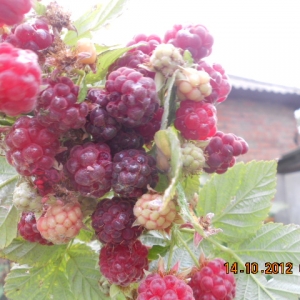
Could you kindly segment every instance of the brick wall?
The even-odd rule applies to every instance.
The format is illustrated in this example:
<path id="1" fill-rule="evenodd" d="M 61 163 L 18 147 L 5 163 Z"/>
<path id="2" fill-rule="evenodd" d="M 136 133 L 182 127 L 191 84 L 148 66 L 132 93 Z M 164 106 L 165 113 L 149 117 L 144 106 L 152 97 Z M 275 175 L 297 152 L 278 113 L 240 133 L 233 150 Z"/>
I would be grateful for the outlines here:
<path id="1" fill-rule="evenodd" d="M 283 155 L 299 147 L 294 141 L 297 134 L 296 122 L 294 116 L 294 110 L 300 107 L 300 96 L 296 101 L 292 101 L 290 96 L 279 94 L 261 92 L 257 92 L 241 90 L 233 90 L 227 100 L 223 103 L 219 104 L 217 108 L 218 112 L 218 129 L 227 133 L 231 132 L 244 138 L 249 143 L 249 152 L 238 159 L 246 162 L 254 159 L 259 160 L 267 160 L 279 158 Z"/>

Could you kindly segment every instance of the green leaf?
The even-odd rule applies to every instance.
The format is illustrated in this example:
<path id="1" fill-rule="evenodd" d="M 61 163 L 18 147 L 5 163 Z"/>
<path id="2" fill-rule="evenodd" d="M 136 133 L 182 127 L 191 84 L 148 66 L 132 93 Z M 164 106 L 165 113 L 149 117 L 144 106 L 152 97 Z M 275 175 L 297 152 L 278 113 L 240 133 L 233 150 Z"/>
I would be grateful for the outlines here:
<path id="1" fill-rule="evenodd" d="M 151 260 L 155 260 L 159 258 L 159 256 L 163 257 L 164 256 L 167 254 L 170 248 L 169 246 L 166 247 L 158 245 L 154 245 L 149 251 L 148 255 L 148 259 Z"/>
<path id="2" fill-rule="evenodd" d="M 103 0 L 102 2 L 97 4 L 73 23 L 77 30 L 77 32 L 69 30 L 64 39 L 65 43 L 70 46 L 75 45 L 78 40 L 85 37 L 89 38 L 93 37 L 92 36 L 91 32 L 98 30 L 109 21 L 120 14 L 124 8 L 127 1 L 125 0 Z"/>
<path id="3" fill-rule="evenodd" d="M 69 277 L 69 281 L 71 286 L 71 289 L 78 298 L 77 299 L 93 300 L 94 299 L 102 299 L 104 300 L 109 298 L 102 294 L 99 288 L 98 283 L 101 277 L 99 270 L 98 261 L 98 255 L 89 247 L 83 244 L 77 244 L 68 249 L 69 260 L 67 262 L 67 273 Z"/>
<path id="4" fill-rule="evenodd" d="M 8 298 L 12 300 L 16 299 L 17 300 L 23 299 L 30 300 L 37 300 L 35 299 L 44 300 L 54 299 L 67 300 L 74 300 L 75 298 L 73 294 L 70 290 L 69 282 L 68 282 L 63 264 L 49 264 L 42 267 L 30 267 L 26 265 L 18 266 L 13 267 L 6 279 L 5 292 Z"/>
<path id="5" fill-rule="evenodd" d="M 33 243 L 26 241 L 21 238 L 16 238 L 18 239 L 14 239 L 10 245 L 0 251 L 0 257 L 8 259 L 12 261 L 17 262 L 21 264 L 28 264 L 32 266 L 43 266 L 55 261 L 62 257 L 66 251 L 67 245 L 54 245 L 52 246 L 42 245 L 38 243 Z"/>
<path id="6" fill-rule="evenodd" d="M 114 63 L 121 55 L 125 53 L 129 50 L 133 48 L 131 47 L 121 47 L 123 48 L 118 48 L 110 49 L 106 51 L 101 53 L 98 57 L 97 64 L 97 72 L 95 73 L 91 72 L 86 75 L 86 84 L 92 84 L 97 82 L 101 80 L 106 76 L 108 69 L 112 63 Z"/>
<path id="7" fill-rule="evenodd" d="M 245 241 L 241 245 L 236 246 L 235 253 L 241 257 L 245 261 L 254 261 L 260 264 L 260 269 L 265 267 L 265 262 L 292 262 L 294 265 L 294 273 L 298 268 L 300 260 L 300 229 L 299 225 L 290 224 L 286 225 L 275 223 L 267 223 L 258 230 L 255 236 Z"/>
<path id="8" fill-rule="evenodd" d="M 78 102 L 80 103 L 84 101 L 88 92 L 88 88 L 86 82 L 85 77 L 83 77 L 80 83 L 80 88 L 78 98 Z"/>
<path id="9" fill-rule="evenodd" d="M 169 78 L 166 85 L 166 89 L 163 94 L 163 95 L 167 95 L 164 97 L 163 103 L 164 107 L 164 112 L 162 118 L 161 125 L 160 129 L 164 130 L 165 129 L 170 125 L 175 117 L 176 105 L 176 100 L 175 102 L 176 94 L 176 89 L 174 86 L 177 74 L 179 70 L 176 70 L 170 79 Z"/>
<path id="10" fill-rule="evenodd" d="M 180 146 L 180 142 L 178 138 L 177 133 L 175 129 L 171 127 L 168 127 L 166 131 L 167 136 L 170 143 L 171 157 L 170 166 L 171 164 L 171 170 L 169 171 L 170 183 L 168 187 L 164 192 L 162 200 L 163 204 L 161 208 L 162 211 L 173 198 L 175 194 L 176 190 L 176 185 L 178 182 L 180 178 L 182 169 L 182 152 L 177 150 L 181 148 Z"/>
<path id="11" fill-rule="evenodd" d="M 271 205 L 271 199 L 274 197 L 276 184 L 276 161 L 253 161 L 247 164 L 239 163 L 222 175 L 214 175 L 205 185 L 200 191 L 197 212 L 200 217 L 212 212 L 216 215 L 212 220 L 214 227 L 220 228 L 224 231 L 216 236 L 221 240 L 232 243 L 241 241 L 253 235 L 261 227 L 263 222 L 268 215 Z"/>

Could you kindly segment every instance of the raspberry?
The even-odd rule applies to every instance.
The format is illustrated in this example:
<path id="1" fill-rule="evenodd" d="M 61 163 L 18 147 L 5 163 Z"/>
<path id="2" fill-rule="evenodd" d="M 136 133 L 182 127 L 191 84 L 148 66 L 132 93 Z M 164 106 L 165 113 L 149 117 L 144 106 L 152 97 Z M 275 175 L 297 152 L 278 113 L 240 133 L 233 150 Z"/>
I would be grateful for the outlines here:
<path id="1" fill-rule="evenodd" d="M 158 181 L 158 176 L 155 159 L 151 156 L 147 154 L 142 150 L 129 149 L 131 150 L 124 150 L 116 154 L 113 159 L 112 189 L 122 197 L 139 197 L 146 191 L 147 185 L 154 187 Z"/>
<path id="2" fill-rule="evenodd" d="M 49 246 L 54 244 L 50 242 L 42 237 L 40 233 L 37 228 L 37 225 L 35 216 L 33 212 L 29 212 L 25 213 L 23 212 L 20 220 L 18 224 L 18 230 L 21 236 L 26 240 L 30 242 L 35 242 L 39 243 L 43 245 L 47 245 Z"/>
<path id="3" fill-rule="evenodd" d="M 114 197 L 111 199 L 104 199 L 99 202 L 95 210 L 92 215 L 92 225 L 101 243 L 118 244 L 128 244 L 137 239 L 141 235 L 143 228 L 139 226 L 132 227 L 135 220 L 135 217 L 133 213 L 133 208 L 136 201 L 133 199 Z"/>
<path id="4" fill-rule="evenodd" d="M 153 34 L 148 36 L 144 34 L 139 34 L 135 36 L 134 36 L 132 40 L 126 45 L 127 47 L 136 44 L 142 41 L 143 45 L 139 46 L 132 51 L 139 50 L 148 55 L 151 55 L 154 49 L 160 44 L 161 44 L 161 40 L 159 36 Z"/>
<path id="5" fill-rule="evenodd" d="M 77 41 L 77 42 L 75 50 L 80 63 L 83 64 L 91 64 L 95 63 L 97 58 L 97 54 L 96 49 L 94 44 L 90 39 L 86 38 L 82 38 Z"/>
<path id="6" fill-rule="evenodd" d="M 200 270 L 196 271 L 193 275 L 188 285 L 192 288 L 195 299 L 197 300 L 216 299 L 229 300 L 234 299 L 236 290 L 236 282 L 233 273 L 226 274 L 226 269 L 224 265 L 225 261 L 217 257 L 216 259 L 206 262 L 201 266 Z"/>
<path id="7" fill-rule="evenodd" d="M 197 65 L 197 70 L 202 70 L 208 73 L 210 77 L 210 84 L 212 88 L 212 93 L 208 96 L 206 96 L 204 100 L 205 102 L 214 103 L 219 103 L 225 101 L 227 97 L 231 90 L 231 85 L 228 77 L 225 73 L 224 69 L 218 64 L 209 65 L 207 62 L 203 61 L 199 61 Z"/>
<path id="8" fill-rule="evenodd" d="M 36 54 L 28 50 L 22 50 L 14 47 L 7 43 L 0 43 L 0 111 L 10 116 L 16 116 L 22 113 L 27 113 L 33 110 L 36 104 L 36 97 L 39 91 L 41 79 L 41 71 L 37 61 L 37 57 Z"/>
<path id="9" fill-rule="evenodd" d="M 171 77 L 173 74 L 178 68 L 178 66 L 182 66 L 184 64 L 184 60 L 178 48 L 175 47 L 171 44 L 159 44 L 153 52 L 151 57 L 150 58 L 151 67 L 157 72 L 161 72 L 165 77 Z"/>
<path id="10" fill-rule="evenodd" d="M 148 77 L 143 77 L 143 74 L 130 68 L 123 67 L 110 73 L 106 82 L 106 89 L 110 94 L 110 100 L 106 107 L 106 109 L 111 116 L 115 118 L 118 122 L 129 128 L 135 127 L 147 123 L 152 117 L 159 106 L 159 99 L 156 92 L 156 88 L 154 80 Z"/>
<path id="11" fill-rule="evenodd" d="M 144 140 L 141 135 L 132 129 L 130 129 L 122 128 L 116 135 L 115 137 L 107 142 L 111 150 L 112 155 L 114 155 L 119 152 L 123 150 L 134 149 L 142 149 L 144 144 Z"/>
<path id="12" fill-rule="evenodd" d="M 150 57 L 146 54 L 139 50 L 135 49 L 126 53 L 114 62 L 109 68 L 108 73 L 112 73 L 111 72 L 116 70 L 121 67 L 126 67 L 134 69 L 138 71 L 144 75 L 145 77 L 149 77 L 154 78 L 156 72 L 152 72 L 147 70 L 146 69 L 139 66 L 140 65 L 147 63 L 149 63 Z"/>
<path id="13" fill-rule="evenodd" d="M 86 131 L 91 134 L 94 140 L 98 142 L 110 140 L 116 136 L 118 132 L 121 128 L 121 125 L 112 117 L 111 117 L 105 109 L 97 107 L 93 108 L 88 116 L 88 120 L 85 126 Z"/>
<path id="14" fill-rule="evenodd" d="M 37 211 L 38 212 L 42 210 L 43 205 L 41 202 L 42 198 L 38 195 L 36 190 L 27 182 L 21 182 L 15 189 L 13 193 L 13 203 L 16 208 L 24 212 L 28 211 L 33 212 Z"/>
<path id="15" fill-rule="evenodd" d="M 6 157 L 8 162 L 15 167 L 18 173 L 22 175 L 27 176 L 42 174 L 47 170 L 51 169 L 54 165 L 55 161 L 54 157 L 58 151 L 59 147 L 59 141 L 57 136 L 39 123 L 35 117 L 31 118 L 27 116 L 23 116 L 18 119 L 12 127 L 5 140 L 7 147 Z"/>
<path id="16" fill-rule="evenodd" d="M 176 86 L 177 84 L 177 94 L 180 100 L 186 100 L 201 101 L 211 94 L 212 90 L 210 83 L 210 79 L 209 74 L 204 71 L 199 71 L 195 69 L 191 68 L 183 68 L 177 75 Z"/>
<path id="17" fill-rule="evenodd" d="M 29 12 L 32 6 L 31 1 L 29 0 L 0 0 L 0 24 L 3 23 L 7 25 L 13 25 L 19 23 L 23 20 L 25 14 Z"/>
<path id="18" fill-rule="evenodd" d="M 197 174 L 202 171 L 203 166 L 204 168 L 205 158 L 203 152 L 203 150 L 192 143 L 184 143 L 181 148 L 183 165 L 183 172 L 188 175 Z"/>
<path id="19" fill-rule="evenodd" d="M 94 197 L 97 198 L 102 196 L 110 190 L 111 186 L 112 165 L 110 151 L 109 147 L 103 143 L 95 143 L 89 142 L 82 145 L 76 145 L 71 149 L 69 158 L 64 166 L 64 169 L 70 180 L 73 188 L 84 196 Z"/>
<path id="20" fill-rule="evenodd" d="M 155 113 L 151 119 L 150 121 L 143 125 L 139 126 L 133 129 L 137 132 L 144 138 L 146 144 L 152 141 L 153 141 L 155 133 L 160 130 L 162 117 L 164 112 L 164 108 L 162 107 L 160 107 Z"/>
<path id="21" fill-rule="evenodd" d="M 212 46 L 214 41 L 212 35 L 210 34 L 205 26 L 198 24 L 196 25 L 185 25 L 187 26 L 179 25 L 174 25 L 172 29 L 166 32 L 164 38 L 164 42 L 173 44 L 176 47 L 189 51 L 196 62 L 202 58 L 210 55 L 212 50 Z"/>
<path id="22" fill-rule="evenodd" d="M 63 204 L 62 201 L 57 201 L 57 203 L 51 206 L 49 206 L 44 215 L 38 219 L 37 224 L 37 228 L 41 234 L 43 238 L 55 244 L 63 244 L 67 243 L 76 236 L 79 232 L 83 225 L 82 220 L 82 214 L 79 202 Z"/>
<path id="23" fill-rule="evenodd" d="M 117 245 L 109 244 L 105 245 L 100 251 L 99 261 L 100 271 L 108 280 L 112 284 L 116 284 L 122 286 L 127 286 L 134 282 L 138 282 L 143 278 L 144 274 L 144 270 L 148 270 L 148 251 L 147 247 L 142 244 L 139 240 L 137 240 L 129 245 L 123 244 Z"/>
<path id="24" fill-rule="evenodd" d="M 106 90 L 98 88 L 91 88 L 88 93 L 86 98 L 89 102 L 90 101 L 95 104 L 99 105 L 99 107 L 104 108 L 105 108 L 109 101 L 108 95 L 110 94 L 106 91 Z"/>
<path id="25" fill-rule="evenodd" d="M 162 200 L 162 195 L 154 193 L 155 194 L 148 194 L 143 195 L 139 198 L 134 207 L 133 212 L 137 219 L 135 223 L 143 226 L 149 230 L 162 230 L 167 228 L 171 225 L 174 220 L 176 216 L 176 209 L 174 201 L 169 201 L 167 205 L 164 209 L 161 209 L 163 203 Z"/>
<path id="26" fill-rule="evenodd" d="M 208 167 L 204 168 L 205 172 L 210 173 L 217 172 L 215 173 L 221 174 L 227 171 L 227 169 L 235 164 L 235 157 L 244 154 L 248 151 L 248 144 L 240 137 L 238 137 L 231 133 L 225 134 L 219 130 L 209 142 L 204 151 L 206 158 L 206 163 Z"/>
<path id="27" fill-rule="evenodd" d="M 140 284 L 138 288 L 138 295 L 137 300 L 153 300 L 151 299 L 160 300 L 176 300 L 174 299 L 181 300 L 196 300 L 193 296 L 193 292 L 189 285 L 186 284 L 184 280 L 178 278 L 174 275 L 169 275 L 163 276 L 157 273 L 153 273 L 148 275 Z"/>
<path id="28" fill-rule="evenodd" d="M 41 93 L 38 99 L 38 104 L 35 113 L 38 120 L 42 125 L 50 127 L 52 131 L 61 133 L 66 132 L 71 129 L 76 129 L 81 128 L 85 125 L 88 112 L 88 107 L 85 102 L 77 103 L 78 89 L 68 77 L 59 77 L 55 81 L 47 80 L 50 86 Z"/>
<path id="29" fill-rule="evenodd" d="M 180 106 L 176 112 L 176 118 L 174 123 L 175 127 L 179 130 L 185 139 L 192 140 L 205 140 L 213 136 L 216 132 L 216 124 L 217 120 L 216 113 L 216 109 L 213 105 L 209 103 L 197 102 L 189 100 L 184 100 L 186 101 L 181 101 Z"/>

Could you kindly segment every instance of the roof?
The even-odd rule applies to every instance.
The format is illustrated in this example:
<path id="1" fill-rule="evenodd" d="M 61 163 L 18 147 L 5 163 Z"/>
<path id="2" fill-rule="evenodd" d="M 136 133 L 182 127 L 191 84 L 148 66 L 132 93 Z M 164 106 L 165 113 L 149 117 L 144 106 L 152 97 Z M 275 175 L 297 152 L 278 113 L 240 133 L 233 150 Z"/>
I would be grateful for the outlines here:
<path id="1" fill-rule="evenodd" d="M 262 82 L 251 79 L 241 77 L 233 75 L 228 75 L 233 88 L 238 89 L 248 90 L 262 92 L 270 92 L 284 94 L 299 95 L 300 97 L 300 88 L 291 87 L 274 84 L 270 83 Z"/>

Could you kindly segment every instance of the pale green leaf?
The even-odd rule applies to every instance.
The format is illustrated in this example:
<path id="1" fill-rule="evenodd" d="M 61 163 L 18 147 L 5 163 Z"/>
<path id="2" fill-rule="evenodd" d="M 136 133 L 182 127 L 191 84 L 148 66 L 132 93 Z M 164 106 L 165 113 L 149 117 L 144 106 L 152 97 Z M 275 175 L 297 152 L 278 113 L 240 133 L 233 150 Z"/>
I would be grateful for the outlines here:
<path id="1" fill-rule="evenodd" d="M 82 78 L 81 82 L 80 83 L 80 88 L 78 97 L 78 101 L 79 103 L 83 102 L 86 98 L 87 92 L 88 94 L 88 89 L 85 78 Z"/>
<path id="2" fill-rule="evenodd" d="M 290 262 L 294 264 L 294 273 L 298 268 L 300 260 L 300 226 L 292 224 L 286 225 L 275 223 L 267 223 L 258 230 L 255 236 L 245 241 L 240 245 L 236 245 L 235 253 L 241 257 L 245 261 L 254 261 L 260 264 L 260 269 L 264 266 L 265 262 L 271 262 L 285 263 Z"/>
<path id="3" fill-rule="evenodd" d="M 13 267 L 6 279 L 5 290 L 7 297 L 12 300 L 16 299 L 17 300 L 23 299 L 30 300 L 37 300 L 35 299 L 44 300 L 54 299 L 67 300 L 74 300 L 75 298 L 70 290 L 65 271 L 62 265 L 56 264 L 57 265 L 49 264 L 42 267 L 30 267 L 26 265 L 18 266 Z"/>
<path id="4" fill-rule="evenodd" d="M 200 217 L 212 212 L 216 215 L 212 220 L 214 227 L 223 229 L 223 233 L 218 234 L 217 237 L 224 242 L 238 242 L 251 236 L 261 227 L 269 212 L 271 205 L 271 199 L 274 197 L 276 184 L 276 161 L 253 161 L 247 164 L 239 163 L 222 175 L 214 175 L 205 185 L 200 191 L 197 212 Z"/>
<path id="5" fill-rule="evenodd" d="M 10 244 L 12 241 L 17 235 L 17 227 L 19 219 L 19 213 L 16 208 L 13 205 L 9 207 L 3 206 L 0 207 L 0 249 L 2 249 Z"/>
<path id="6" fill-rule="evenodd" d="M 97 64 L 97 72 L 95 73 L 91 72 L 87 74 L 85 80 L 86 80 L 86 84 L 92 84 L 97 82 L 101 80 L 106 76 L 108 69 L 112 63 L 114 63 L 121 55 L 125 53 L 129 50 L 133 48 L 131 47 L 121 47 L 123 48 L 118 48 L 110 49 L 101 53 L 98 57 Z"/>
<path id="7" fill-rule="evenodd" d="M 33 266 L 41 266 L 46 265 L 50 262 L 53 262 L 62 257 L 66 251 L 67 245 L 51 245 L 53 246 L 42 245 L 38 243 L 34 243 L 26 241 L 21 238 L 16 238 L 18 239 L 14 239 L 10 245 L 0 251 L 0 257 L 8 259 L 12 261 L 17 262 L 21 264 L 27 264 Z"/>
<path id="8" fill-rule="evenodd" d="M 200 180 L 199 175 L 194 175 L 190 176 L 187 176 L 182 179 L 182 183 L 181 183 L 184 190 L 186 196 L 188 200 L 194 197 L 195 194 L 199 194 L 200 188 Z"/>
<path id="9" fill-rule="evenodd" d="M 34 0 L 33 4 L 33 8 L 36 13 L 36 14 L 40 16 L 45 15 L 46 12 L 46 8 L 47 9 L 45 5 L 40 2 L 36 0 Z"/>
<path id="10" fill-rule="evenodd" d="M 65 37 L 64 41 L 66 44 L 71 46 L 76 44 L 77 41 L 82 38 L 87 38 L 85 37 L 91 38 L 92 36 L 91 32 L 99 30 L 99 29 L 121 13 L 127 1 L 125 0 L 103 0 L 88 11 L 75 21 L 73 24 L 76 28 L 77 32 L 69 30 Z"/>
<path id="11" fill-rule="evenodd" d="M 7 163 L 6 159 L 4 157 L 0 156 L 0 204 L 3 205 L 11 205 L 12 203 L 12 197 L 15 186 L 19 177 L 19 176 L 16 171 L 11 165 Z"/>
<path id="12" fill-rule="evenodd" d="M 95 299 L 109 299 L 101 293 L 99 288 L 98 283 L 101 277 L 98 264 L 98 255 L 89 247 L 83 244 L 77 244 L 68 249 L 69 259 L 67 263 L 67 273 L 69 277 L 71 288 L 75 295 L 81 298 L 75 298 L 78 299 L 92 300 Z"/>
<path id="13" fill-rule="evenodd" d="M 239 274 L 237 277 L 236 299 L 247 300 L 251 300 L 255 299 L 262 300 L 298 300 L 297 294 L 299 294 L 300 284 L 299 279 L 292 275 L 285 275 L 283 280 L 279 282 L 274 281 L 274 279 L 267 281 L 265 277 L 262 274 L 256 275 Z M 290 289 L 286 288 L 289 280 L 291 281 Z"/>

